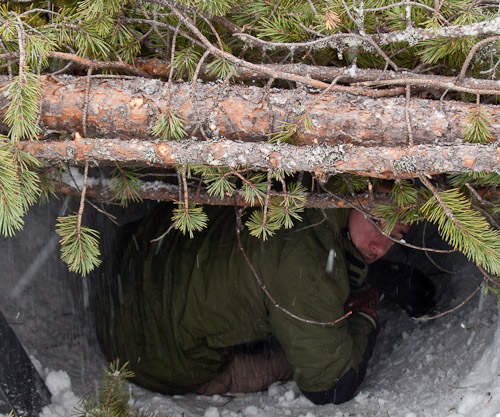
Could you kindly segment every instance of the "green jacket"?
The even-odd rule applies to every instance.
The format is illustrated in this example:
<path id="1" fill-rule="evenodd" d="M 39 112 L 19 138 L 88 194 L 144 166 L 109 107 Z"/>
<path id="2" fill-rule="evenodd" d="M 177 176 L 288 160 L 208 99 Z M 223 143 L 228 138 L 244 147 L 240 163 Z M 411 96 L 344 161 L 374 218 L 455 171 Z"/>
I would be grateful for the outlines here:
<path id="1" fill-rule="evenodd" d="M 210 220 L 208 228 L 191 239 L 173 230 L 160 241 L 151 243 L 152 239 L 162 234 L 170 226 L 171 206 L 165 204 L 141 222 L 130 227 L 120 236 L 116 258 L 108 259 L 99 283 L 97 314 L 97 332 L 102 347 L 109 360 L 129 361 L 138 383 L 149 389 L 170 394 L 192 392 L 222 371 L 232 358 L 231 350 L 225 348 L 264 339 L 271 334 L 276 337 L 293 369 L 295 380 L 301 390 L 312 392 L 329 390 L 351 367 L 357 372 L 368 343 L 368 336 L 374 328 L 366 318 L 356 313 L 331 327 L 300 321 L 278 309 L 259 286 L 251 269 L 237 246 L 234 208 L 211 207 L 206 210 Z M 302 318 L 320 322 L 334 321 L 344 314 L 344 304 L 350 292 L 362 287 L 367 270 L 366 265 L 345 232 L 349 210 L 338 209 L 321 211 L 309 209 L 294 229 L 281 231 L 264 243 L 242 231 L 242 243 L 256 272 L 277 304 Z M 334 260 L 331 272 L 325 271 L 329 254 Z"/>

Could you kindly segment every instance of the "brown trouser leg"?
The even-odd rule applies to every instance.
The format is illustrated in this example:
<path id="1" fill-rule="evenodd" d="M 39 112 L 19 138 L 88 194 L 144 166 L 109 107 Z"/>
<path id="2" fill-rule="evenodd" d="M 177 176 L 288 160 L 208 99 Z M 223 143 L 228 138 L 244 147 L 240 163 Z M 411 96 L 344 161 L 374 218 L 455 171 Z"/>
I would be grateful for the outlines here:
<path id="1" fill-rule="evenodd" d="M 223 394 L 229 392 L 255 392 L 263 390 L 269 387 L 273 382 L 288 380 L 292 377 L 292 370 L 283 352 L 280 348 L 273 348 L 273 350 L 257 354 L 236 354 L 232 361 L 225 370 L 225 371 L 210 381 L 206 383 L 196 391 L 199 394 L 206 395 Z"/>

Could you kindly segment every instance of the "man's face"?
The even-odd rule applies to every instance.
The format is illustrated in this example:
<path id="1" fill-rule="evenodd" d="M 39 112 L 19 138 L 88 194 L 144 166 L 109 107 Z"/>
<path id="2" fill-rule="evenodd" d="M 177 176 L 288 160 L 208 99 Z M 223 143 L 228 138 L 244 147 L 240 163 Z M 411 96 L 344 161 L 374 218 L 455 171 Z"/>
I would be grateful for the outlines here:
<path id="1" fill-rule="evenodd" d="M 370 221 L 370 220 L 357 210 L 353 209 L 350 213 L 348 225 L 352 242 L 361 254 L 368 265 L 383 257 L 394 243 L 392 240 L 382 234 Z M 390 235 L 394 239 L 399 240 L 403 239 L 410 226 L 401 224 L 396 224 Z"/>

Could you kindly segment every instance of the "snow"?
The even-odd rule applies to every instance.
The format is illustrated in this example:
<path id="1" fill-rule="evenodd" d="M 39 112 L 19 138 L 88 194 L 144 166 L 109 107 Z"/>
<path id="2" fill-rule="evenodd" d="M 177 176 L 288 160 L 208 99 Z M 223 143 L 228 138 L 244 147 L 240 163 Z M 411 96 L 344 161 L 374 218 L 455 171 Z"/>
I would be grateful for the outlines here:
<path id="1" fill-rule="evenodd" d="M 380 306 L 381 329 L 365 380 L 355 398 L 345 404 L 318 406 L 308 401 L 293 382 L 273 384 L 268 390 L 259 393 L 204 396 L 192 394 L 181 396 L 163 396 L 132 385 L 130 402 L 135 408 L 172 417 L 248 417 L 337 417 L 360 416 L 421 417 L 500 417 L 500 329 L 496 296 L 481 297 L 477 294 L 460 309 L 435 320 L 417 322 L 383 299 Z M 82 278 L 68 272 L 60 261 L 57 247 L 51 244 L 54 237 L 53 226 L 64 202 L 59 202 L 48 206 L 36 207 L 27 215 L 25 229 L 12 238 L 0 238 L 0 253 L 2 268 L 0 303 L 2 311 L 28 352 L 52 394 L 52 402 L 43 409 L 39 417 L 66 417 L 72 415 L 80 397 L 96 387 L 107 364 L 96 343 Z M 482 281 L 474 266 L 457 254 L 435 256 L 445 267 L 459 272 L 453 275 L 436 274 L 435 281 L 442 296 L 436 310 L 443 311 L 460 304 Z M 426 263 L 417 255 L 407 255 L 423 267 Z M 102 234 L 110 233 L 111 226 L 105 226 Z M 31 262 L 38 262 L 35 274 Z"/>

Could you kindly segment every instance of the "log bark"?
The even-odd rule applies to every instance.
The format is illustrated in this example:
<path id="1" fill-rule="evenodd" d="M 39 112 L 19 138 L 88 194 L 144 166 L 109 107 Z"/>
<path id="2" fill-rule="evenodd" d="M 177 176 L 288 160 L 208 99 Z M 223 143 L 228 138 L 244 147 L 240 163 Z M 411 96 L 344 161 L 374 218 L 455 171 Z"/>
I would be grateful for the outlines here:
<path id="1" fill-rule="evenodd" d="M 360 205 L 369 210 L 373 208 L 375 204 L 388 204 L 392 202 L 388 193 L 378 193 L 370 196 L 368 193 L 362 194 L 357 194 L 355 198 L 351 196 L 334 196 L 327 194 L 305 193 L 306 198 L 305 207 L 310 208 L 330 209 L 331 208 L 347 208 L 353 205 L 359 206 Z M 164 201 L 177 201 L 179 198 L 179 186 L 160 182 L 144 182 L 138 192 L 138 196 L 143 200 Z M 252 206 L 245 198 L 244 194 L 239 190 L 235 190 L 232 195 L 222 199 L 217 196 L 210 195 L 204 191 L 194 189 L 190 189 L 189 194 L 190 198 L 202 205 L 217 205 L 247 207 Z M 86 196 L 91 198 L 95 201 L 109 203 L 112 199 L 112 195 L 110 189 L 104 186 L 95 184 L 87 187 Z M 80 188 L 73 184 L 60 184 L 57 189 L 57 192 L 66 195 L 80 196 Z M 271 192 L 269 197 L 272 198 L 279 195 L 279 193 Z M 258 206 L 260 206 L 259 200 L 255 199 L 253 206 Z"/>
<path id="2" fill-rule="evenodd" d="M 304 89 L 294 90 L 271 89 L 267 96 L 264 88 L 233 85 L 225 87 L 222 92 L 218 83 L 198 83 L 193 96 L 190 83 L 182 82 L 173 84 L 171 108 L 176 110 L 186 121 L 188 135 L 201 139 L 200 123 L 208 136 L 215 139 L 223 138 L 248 142 L 267 141 L 269 133 L 279 131 L 282 121 L 295 122 L 307 108 L 315 131 L 307 131 L 301 126 L 302 135 L 297 139 L 300 145 L 324 144 L 331 145 L 350 145 L 372 147 L 402 147 L 408 145 L 408 128 L 405 117 L 405 97 L 387 97 L 378 99 L 335 92 L 328 93 L 320 97 L 318 93 Z M 151 140 L 150 129 L 161 112 L 165 110 L 167 93 L 167 84 L 160 81 L 138 78 L 134 80 L 115 80 L 93 79 L 91 83 L 87 120 L 87 135 L 91 137 Z M 409 113 L 414 145 L 458 146 L 462 141 L 461 136 L 466 119 L 475 109 L 475 104 L 452 101 L 440 101 L 411 98 Z M 57 80 L 46 77 L 44 81 L 41 120 L 45 127 L 44 138 L 54 134 L 69 134 L 82 131 L 84 99 L 87 82 L 86 78 L 61 77 Z M 492 105 L 481 105 L 491 120 L 491 130 L 494 141 L 500 140 L 500 107 Z M 0 98 L 0 118 L 4 116 L 6 99 L 2 94 Z M 0 84 L 0 89 L 7 84 L 5 78 Z M 7 126 L 1 126 L 5 132 Z"/>
<path id="3" fill-rule="evenodd" d="M 281 169 L 289 171 L 304 171 L 313 172 L 320 177 L 339 172 L 348 172 L 366 176 L 391 179 L 402 178 L 412 178 L 423 172 L 427 174 L 492 171 L 498 171 L 500 160 L 500 147 L 496 144 L 488 145 L 464 144 L 443 146 L 439 145 L 424 145 L 396 147 L 377 146 L 367 147 L 346 144 L 338 145 L 297 146 L 286 144 L 239 142 L 227 140 L 201 141 L 192 140 L 182 141 L 161 141 L 81 138 L 77 140 L 58 141 L 20 142 L 20 147 L 39 159 L 52 162 L 78 162 L 91 161 L 98 164 L 123 162 L 137 166 L 146 166 L 165 167 L 177 164 L 193 163 L 217 166 L 249 166 L 258 169 Z"/>

